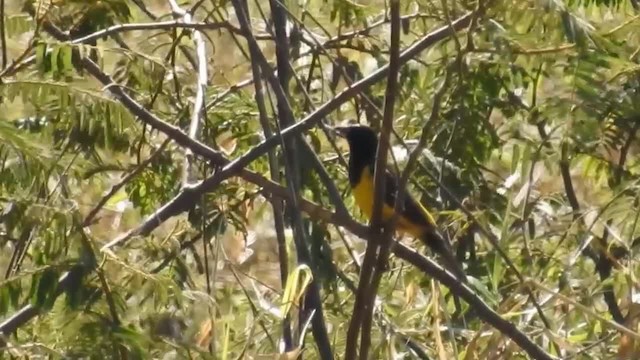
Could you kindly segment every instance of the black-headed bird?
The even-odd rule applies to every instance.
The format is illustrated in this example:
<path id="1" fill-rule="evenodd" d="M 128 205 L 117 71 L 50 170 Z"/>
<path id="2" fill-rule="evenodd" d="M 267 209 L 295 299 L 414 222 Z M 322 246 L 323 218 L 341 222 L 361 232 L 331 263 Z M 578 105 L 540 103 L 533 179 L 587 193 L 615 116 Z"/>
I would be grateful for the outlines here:
<path id="1" fill-rule="evenodd" d="M 350 149 L 348 174 L 353 195 L 356 203 L 365 216 L 370 219 L 373 211 L 374 193 L 374 173 L 378 140 L 376 133 L 370 127 L 358 125 L 338 127 L 333 128 L 339 136 L 346 138 Z M 412 197 L 404 187 L 404 198 L 396 223 L 396 232 L 409 234 L 421 240 L 445 261 L 445 267 L 461 280 L 466 282 L 466 276 L 460 264 L 454 256 L 450 243 L 440 235 L 433 217 L 428 210 Z M 382 211 L 382 217 L 384 221 L 390 220 L 393 215 L 398 185 L 396 176 L 387 168 L 385 172 L 385 190 L 384 203 Z"/>

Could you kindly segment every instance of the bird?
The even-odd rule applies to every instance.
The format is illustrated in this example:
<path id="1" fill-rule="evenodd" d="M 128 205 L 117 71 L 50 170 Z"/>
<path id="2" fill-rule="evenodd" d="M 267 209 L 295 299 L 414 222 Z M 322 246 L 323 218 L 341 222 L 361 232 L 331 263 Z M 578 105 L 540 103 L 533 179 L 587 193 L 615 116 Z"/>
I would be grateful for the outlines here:
<path id="1" fill-rule="evenodd" d="M 378 140 L 376 133 L 372 128 L 364 125 L 350 125 L 348 126 L 338 126 L 333 128 L 337 135 L 346 139 L 350 152 L 348 166 L 348 174 L 350 186 L 356 203 L 365 216 L 370 220 L 373 212 L 374 192 L 374 173 Z M 405 234 L 409 234 L 425 243 L 429 248 L 442 258 L 446 268 L 460 280 L 466 282 L 467 278 L 461 265 L 455 257 L 450 244 L 439 232 L 434 219 L 427 209 L 411 196 L 407 189 L 403 187 L 404 198 L 396 224 L 396 231 Z M 398 189 L 397 176 L 386 166 L 384 175 L 385 187 L 384 205 L 382 211 L 382 217 L 384 221 L 390 220 L 394 213 L 395 200 Z"/>

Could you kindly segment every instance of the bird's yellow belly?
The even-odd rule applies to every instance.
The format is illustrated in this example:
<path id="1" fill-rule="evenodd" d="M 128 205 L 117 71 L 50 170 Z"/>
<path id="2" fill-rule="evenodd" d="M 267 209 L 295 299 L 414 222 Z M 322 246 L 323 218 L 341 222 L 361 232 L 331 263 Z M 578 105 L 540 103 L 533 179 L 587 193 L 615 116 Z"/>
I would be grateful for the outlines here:
<path id="1" fill-rule="evenodd" d="M 354 198 L 356 203 L 367 219 L 371 219 L 373 210 L 374 192 L 373 177 L 369 169 L 365 168 L 362 174 L 359 182 L 356 186 L 352 188 Z M 398 232 L 407 233 L 415 237 L 420 237 L 424 232 L 423 228 L 409 222 L 401 216 L 399 216 L 396 223 L 396 229 Z M 385 203 L 382 210 L 382 216 L 384 221 L 390 220 L 393 214 L 393 207 Z"/>

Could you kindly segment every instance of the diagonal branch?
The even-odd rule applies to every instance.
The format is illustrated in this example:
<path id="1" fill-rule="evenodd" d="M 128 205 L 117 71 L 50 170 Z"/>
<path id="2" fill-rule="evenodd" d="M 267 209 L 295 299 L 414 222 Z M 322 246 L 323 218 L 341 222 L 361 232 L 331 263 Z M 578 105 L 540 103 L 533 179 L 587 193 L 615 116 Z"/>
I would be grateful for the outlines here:
<path id="1" fill-rule="evenodd" d="M 245 166 L 279 144 L 282 139 L 287 139 L 311 128 L 324 117 L 361 92 L 383 79 L 389 70 L 389 66 L 383 66 L 367 77 L 352 85 L 297 123 L 283 130 L 280 137 L 274 136 L 267 139 L 244 155 L 233 161 L 229 161 L 226 157 L 202 143 L 193 139 L 176 127 L 163 121 L 146 109 L 127 94 L 91 60 L 85 58 L 79 63 L 82 67 L 104 85 L 106 89 L 133 114 L 146 124 L 160 131 L 180 145 L 188 148 L 196 154 L 223 168 L 220 172 L 192 187 L 185 188 L 173 199 L 134 229 L 118 237 L 103 247 L 103 251 L 124 243 L 133 236 L 148 234 L 165 220 L 182 212 L 192 206 L 201 194 L 212 189 L 230 176 L 238 175 L 247 181 L 258 184 L 273 195 L 277 193 L 284 199 L 288 196 L 287 190 L 255 173 L 246 170 Z M 468 26 L 473 13 L 469 13 L 456 20 L 449 26 L 442 27 L 429 34 L 401 53 L 399 63 L 404 64 L 419 53 L 439 41 Z M 41 310 L 33 305 L 28 305 L 0 325 L 0 332 L 7 334 L 14 332 L 17 328 L 39 314 Z M 58 283 L 59 294 L 66 288 L 84 275 L 86 271 L 85 267 L 80 266 L 61 277 Z M 43 20 L 42 27 L 51 35 L 59 41 L 68 41 L 69 37 L 52 23 Z M 333 217 L 327 218 L 337 224 L 347 220 L 354 221 L 342 213 L 338 216 L 329 212 Z M 299 208 L 308 214 L 313 214 L 316 208 L 308 208 L 309 203 L 300 201 Z M 327 217 L 327 211 L 320 214 Z"/>
<path id="2" fill-rule="evenodd" d="M 257 61 L 277 100 L 278 117 L 285 128 L 295 123 L 295 117 L 289 101 L 287 85 L 292 72 L 289 68 L 288 43 L 286 32 L 286 8 L 277 5 L 273 11 L 274 17 L 274 25 L 276 29 L 276 38 L 277 76 L 262 52 L 255 37 L 243 20 L 239 17 L 241 28 L 253 55 L 253 60 Z M 298 148 L 309 158 L 311 166 L 315 169 L 327 191 L 330 200 L 337 209 L 346 213 L 347 211 L 341 196 L 335 185 L 328 175 L 323 165 L 310 146 L 300 134 L 295 134 L 293 140 L 285 138 L 281 140 L 283 147 L 286 148 L 285 157 L 292 168 L 294 174 L 299 173 L 298 164 L 295 160 Z M 299 188 L 301 184 L 296 180 L 293 185 Z M 281 128 L 276 135 L 280 139 Z M 282 26 L 278 24 L 284 22 Z M 277 121 L 276 125 L 281 124 Z M 322 121 L 321 117 L 318 122 Z"/>
<path id="3" fill-rule="evenodd" d="M 118 183 L 113 186 L 106 195 L 104 195 L 101 199 L 88 214 L 84 219 L 82 223 L 82 227 L 89 226 L 102 208 L 106 205 L 109 200 L 134 178 L 138 175 L 165 150 L 171 139 L 166 139 L 151 156 L 138 165 L 128 174 L 123 177 Z"/>
<path id="4" fill-rule="evenodd" d="M 534 359 L 554 359 L 533 342 L 523 333 L 488 307 L 472 290 L 453 277 L 438 265 L 405 245 L 398 243 L 392 249 L 393 253 L 424 271 L 427 275 L 436 279 L 441 282 L 466 301 L 474 308 L 479 317 L 512 339 Z M 365 239 L 370 237 L 369 228 L 342 214 L 334 213 L 301 198 L 298 200 L 299 208 L 312 219 L 317 222 L 328 223 L 343 227 L 356 235 Z M 275 197 L 290 201 L 288 189 L 244 168 L 239 175 L 245 180 L 261 187 L 264 195 L 271 200 Z M 184 193 L 192 193 L 185 188 L 182 193 L 168 203 L 153 216 L 141 223 L 133 232 L 141 234 L 144 230 L 150 231 L 160 225 L 157 213 L 170 208 L 174 209 L 194 204 L 198 197 L 194 196 L 189 199 L 182 198 Z M 13 332 L 20 326 L 39 314 L 40 310 L 33 305 L 27 305 L 13 316 L 0 324 L 0 333 L 9 334 Z M 61 277 L 58 284 L 59 294 L 76 279 L 83 274 L 84 268 L 80 266 Z M 192 139 L 188 146 L 194 150 L 200 146 Z M 214 161 L 219 160 L 215 157 L 208 160 Z M 182 202 L 181 206 L 175 205 L 176 202 Z M 130 236 L 128 232 L 122 236 Z M 200 191 L 207 191 L 203 187 Z"/>
<path id="5" fill-rule="evenodd" d="M 199 185 L 206 189 L 218 184 L 230 176 L 242 171 L 244 167 L 277 145 L 282 140 L 298 134 L 309 129 L 331 112 L 364 90 L 383 79 L 389 70 L 389 65 L 383 66 L 376 71 L 346 89 L 299 122 L 283 130 L 281 136 L 273 136 L 267 139 L 234 161 L 229 161 L 220 153 L 201 143 L 190 138 L 178 128 L 159 119 L 134 100 L 112 81 L 110 77 L 100 70 L 98 66 L 90 60 L 85 58 L 81 63 L 84 68 L 104 85 L 133 115 L 137 116 L 146 124 L 162 132 L 174 140 L 178 144 L 189 148 L 193 153 L 206 158 L 224 168 L 215 175 Z M 468 26 L 473 13 L 468 13 L 447 26 L 442 27 L 429 34 L 408 48 L 400 54 L 400 63 L 404 64 L 420 52 L 439 41 Z M 181 211 L 185 207 L 184 201 L 189 197 L 190 189 L 186 189 L 170 203 L 156 212 L 156 221 L 163 221 Z M 46 21 L 42 24 L 47 32 L 60 41 L 68 41 L 67 35 L 50 22 Z M 149 224 L 127 236 L 119 237 L 104 247 L 108 248 L 124 241 L 135 234 L 143 234 L 148 233 Z"/>

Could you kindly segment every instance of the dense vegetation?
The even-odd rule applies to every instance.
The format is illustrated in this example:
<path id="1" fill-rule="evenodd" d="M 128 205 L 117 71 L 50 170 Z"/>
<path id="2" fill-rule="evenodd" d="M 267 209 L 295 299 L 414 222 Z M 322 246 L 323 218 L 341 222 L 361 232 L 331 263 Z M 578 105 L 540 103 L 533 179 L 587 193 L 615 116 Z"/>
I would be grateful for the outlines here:
<path id="1" fill-rule="evenodd" d="M 399 359 L 640 358 L 637 262 L 640 208 L 640 174 L 637 137 L 640 124 L 640 20 L 637 0 L 405 0 L 211 1 L 138 0 L 0 0 L 0 269 L 0 340 L 5 356 L 68 358 L 346 358 Z M 369 228 L 349 195 L 345 143 L 332 135 L 331 125 L 360 122 L 380 130 L 393 126 L 389 164 L 407 171 L 410 190 L 436 213 L 440 230 L 450 239 L 470 278 L 468 289 L 433 265 L 423 244 L 406 237 L 388 247 L 377 226 Z"/>

